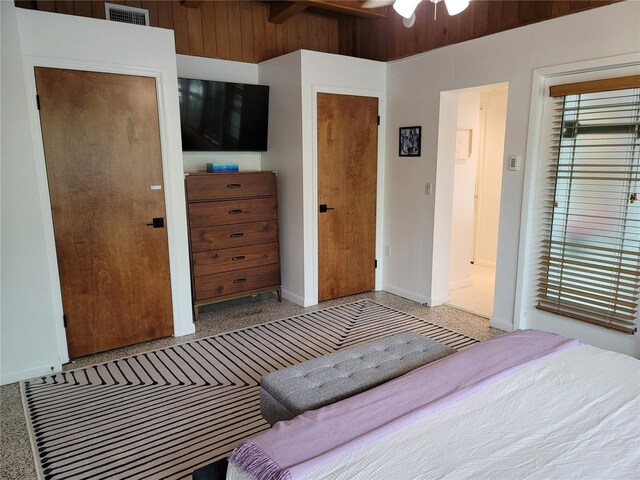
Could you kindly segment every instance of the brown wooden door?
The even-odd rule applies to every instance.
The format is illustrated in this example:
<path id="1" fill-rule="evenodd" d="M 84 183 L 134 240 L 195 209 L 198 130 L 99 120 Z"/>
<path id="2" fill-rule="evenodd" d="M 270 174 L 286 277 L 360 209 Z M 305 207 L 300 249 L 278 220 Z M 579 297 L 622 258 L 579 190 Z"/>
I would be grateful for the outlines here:
<path id="1" fill-rule="evenodd" d="M 174 334 L 166 229 L 147 226 L 154 218 L 165 218 L 159 126 L 155 79 L 142 77 L 36 67 L 36 81 L 40 104 L 40 114 L 62 295 L 69 354 L 71 358 Z"/>
<path id="2" fill-rule="evenodd" d="M 318 152 L 318 249 L 319 284 L 318 293 L 320 301 L 372 290 L 375 286 L 376 203 L 377 164 L 378 98 L 319 93 L 317 100 Z M 322 205 L 326 205 L 328 210 L 324 214 Z"/>

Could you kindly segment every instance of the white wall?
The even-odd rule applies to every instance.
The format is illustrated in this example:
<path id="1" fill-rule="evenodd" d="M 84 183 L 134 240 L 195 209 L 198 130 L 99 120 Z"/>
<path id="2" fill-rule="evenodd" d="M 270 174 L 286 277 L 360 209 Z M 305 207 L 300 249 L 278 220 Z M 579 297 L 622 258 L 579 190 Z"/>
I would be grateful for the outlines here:
<path id="1" fill-rule="evenodd" d="M 259 64 L 259 78 L 261 83 L 270 85 L 269 151 L 262 154 L 262 168 L 276 170 L 278 174 L 279 208 L 283 296 L 288 299 L 305 306 L 317 304 L 317 243 L 316 116 L 316 94 L 321 92 L 378 97 L 380 112 L 385 110 L 386 68 L 384 63 L 303 50 L 270 60 Z M 383 158 L 384 146 L 384 127 L 381 127 L 379 139 L 378 234 L 380 249 L 382 244 L 382 214 L 384 166 Z M 377 273 L 379 283 L 382 276 Z"/>
<path id="2" fill-rule="evenodd" d="M 426 204 L 429 208 L 434 208 L 435 214 L 432 225 L 421 222 L 420 228 L 426 230 L 421 237 L 412 238 L 414 244 L 440 252 L 447 252 L 433 257 L 430 270 L 420 270 L 421 262 L 430 259 L 420 254 L 420 262 L 412 264 L 411 259 L 415 251 L 405 251 L 407 270 L 420 269 L 418 273 L 423 282 L 411 286 L 413 290 L 407 290 L 407 298 L 433 306 L 441 305 L 449 299 L 448 286 L 448 277 L 450 258 L 451 224 L 451 214 L 453 207 L 453 190 L 455 169 L 450 160 L 455 157 L 458 99 L 458 93 L 454 91 L 445 91 L 440 94 L 437 153 L 434 163 L 438 163 L 435 182 L 428 181 L 433 184 L 432 193 L 428 196 Z M 411 222 L 410 218 L 400 212 L 397 217 L 389 218 L 393 221 Z M 425 282 L 431 282 L 431 292 L 421 291 Z M 403 176 L 405 172 L 397 172 L 396 177 Z M 446 194 L 437 194 L 439 190 L 443 190 Z M 390 243 L 395 237 L 391 231 L 391 238 Z M 402 290 L 395 285 L 393 290 Z M 407 193 L 417 194 L 407 189 Z M 390 228 L 388 222 L 384 229 Z M 441 229 L 436 229 L 435 225 L 439 225 Z"/>
<path id="3" fill-rule="evenodd" d="M 199 57 L 195 56 L 177 55 L 177 72 L 179 77 L 206 80 L 255 84 L 259 83 L 258 64 Z M 205 171 L 206 163 L 219 162 L 223 163 L 228 162 L 238 163 L 240 170 L 261 170 L 261 152 L 184 152 L 184 172 Z"/>
<path id="4" fill-rule="evenodd" d="M 455 157 L 448 159 L 454 166 L 453 204 L 451 214 L 451 251 L 449 267 L 449 289 L 461 288 L 471 285 L 471 263 L 473 259 L 474 239 L 474 211 L 476 180 L 479 154 L 478 149 L 479 141 L 480 99 L 481 93 L 479 89 L 458 92 L 457 121 L 457 130 L 466 129 L 471 130 L 471 153 L 468 158 L 460 159 Z"/>
<path id="5" fill-rule="evenodd" d="M 25 264 L 25 272 L 17 272 L 14 267 L 2 272 L 2 382 L 8 382 L 48 372 L 53 364 L 56 370 L 67 358 L 62 321 L 62 307 L 44 159 L 38 116 L 35 106 L 35 91 L 34 66 L 58 67 L 152 76 L 157 79 L 166 209 L 175 335 L 184 335 L 195 331 L 192 320 L 189 264 L 177 93 L 177 76 L 173 33 L 169 30 L 135 26 L 113 22 L 15 8 L 7 2 L 2 2 L 3 13 L 8 12 L 8 28 L 2 30 L 3 60 L 6 47 L 9 54 L 7 69 L 3 68 L 3 90 L 5 74 L 11 86 L 23 83 L 17 90 L 17 97 L 3 104 L 2 113 L 12 120 L 21 134 L 3 136 L 2 166 L 12 175 L 5 181 L 19 184 L 19 188 L 3 189 L 3 236 L 20 218 L 25 225 L 16 227 L 9 242 L 2 245 L 3 258 L 11 258 L 15 265 Z M 21 49 L 16 48 L 13 12 L 16 16 Z M 29 274 L 31 282 L 25 286 L 23 276 Z M 18 51 L 22 54 L 23 69 L 18 60 Z M 5 208 L 10 221 L 5 225 Z"/>
<path id="6" fill-rule="evenodd" d="M 474 264 L 495 269 L 497 260 L 497 252 L 501 190 L 501 181 L 503 172 L 504 142 L 506 123 L 508 91 L 508 87 L 501 87 L 482 91 L 482 98 L 481 103 L 483 111 L 483 136 L 479 153 L 478 192 L 476 211 L 476 229 L 474 255 Z"/>
<path id="7" fill-rule="evenodd" d="M 284 298 L 299 304 L 304 304 L 304 242 L 303 197 L 302 113 L 301 90 L 301 52 L 297 51 L 259 64 L 259 75 L 260 83 L 270 85 L 270 95 L 268 151 L 262 154 L 262 167 L 266 170 L 273 170 L 277 172 L 281 274 L 281 279 Z"/>
<path id="8" fill-rule="evenodd" d="M 37 186 L 36 161 L 32 144 L 32 134 L 29 116 L 26 109 L 27 93 L 25 86 L 16 11 L 13 2 L 0 2 L 1 30 L 1 131 L 0 135 L 1 151 L 0 173 L 1 177 L 0 270 L 0 364 L 1 380 L 3 384 L 59 369 L 62 361 L 56 339 L 60 333 L 56 326 L 60 319 L 55 317 L 55 300 L 52 295 L 52 280 L 48 266 L 48 254 L 41 200 Z"/>
<path id="9" fill-rule="evenodd" d="M 389 168 L 386 185 L 385 222 L 385 237 L 390 245 L 392 254 L 385 266 L 385 283 L 413 294 L 415 299 L 427 299 L 443 293 L 433 290 L 432 271 L 441 267 L 441 258 L 449 259 L 449 245 L 436 238 L 439 232 L 451 230 L 450 218 L 436 208 L 441 185 L 435 184 L 435 198 L 423 196 L 424 183 L 440 181 L 440 173 L 436 169 L 438 150 L 438 123 L 441 92 L 503 82 L 509 83 L 505 153 L 524 155 L 527 148 L 527 134 L 533 70 L 539 67 L 636 52 L 640 43 L 638 20 L 640 16 L 640 2 L 621 2 L 615 4 L 531 25 L 451 46 L 388 64 L 387 162 L 396 163 L 397 151 L 395 133 L 400 126 L 423 125 L 423 154 L 421 158 L 405 161 L 396 168 Z M 514 172 L 505 169 L 503 173 L 495 305 L 492 325 L 508 330 L 513 328 L 524 169 Z M 399 258 L 393 252 L 407 252 Z"/>
<path id="10" fill-rule="evenodd" d="M 384 156 L 385 148 L 385 137 L 386 85 L 386 63 L 336 55 L 302 50 L 302 91 L 303 184 L 304 224 L 304 296 L 306 305 L 318 304 L 318 265 L 317 220 L 318 212 L 317 189 L 317 104 L 317 93 L 321 92 L 339 94 L 378 97 L 381 118 L 378 140 L 378 170 L 376 231 L 376 257 L 382 259 L 384 186 L 385 168 Z M 376 274 L 376 289 L 380 289 L 382 285 L 383 262 L 379 262 L 379 268 Z"/>

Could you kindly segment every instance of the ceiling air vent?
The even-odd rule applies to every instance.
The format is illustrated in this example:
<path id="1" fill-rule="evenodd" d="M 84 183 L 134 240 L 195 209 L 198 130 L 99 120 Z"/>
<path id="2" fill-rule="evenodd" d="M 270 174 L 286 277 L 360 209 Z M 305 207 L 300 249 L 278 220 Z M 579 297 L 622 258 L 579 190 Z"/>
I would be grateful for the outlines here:
<path id="1" fill-rule="evenodd" d="M 105 2 L 105 14 L 107 20 L 138 25 L 149 26 L 149 14 L 148 10 L 139 8 L 109 3 Z"/>

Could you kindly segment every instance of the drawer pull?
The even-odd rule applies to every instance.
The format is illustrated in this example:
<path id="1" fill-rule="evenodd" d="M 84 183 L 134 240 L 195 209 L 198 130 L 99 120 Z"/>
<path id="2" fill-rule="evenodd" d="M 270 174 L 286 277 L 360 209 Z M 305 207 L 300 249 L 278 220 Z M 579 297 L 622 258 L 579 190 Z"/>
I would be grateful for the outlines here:
<path id="1" fill-rule="evenodd" d="M 234 184 L 227 184 L 227 188 L 231 189 L 234 188 L 241 188 L 242 185 L 237 183 L 232 183 Z"/>
<path id="2" fill-rule="evenodd" d="M 242 209 L 236 209 L 234 210 L 230 210 L 228 213 L 232 215 L 236 214 L 240 214 L 244 212 L 243 211 Z"/>
<path id="3" fill-rule="evenodd" d="M 234 285 L 235 284 L 238 284 L 246 282 L 248 280 L 245 278 L 239 278 L 241 279 L 237 279 L 233 280 Z"/>
<path id="4" fill-rule="evenodd" d="M 232 257 L 231 261 L 240 261 L 245 259 L 247 257 L 243 255 L 241 256 L 236 256 Z"/>
<path id="5" fill-rule="evenodd" d="M 234 233 L 229 236 L 232 238 L 239 238 L 244 236 L 244 233 Z"/>

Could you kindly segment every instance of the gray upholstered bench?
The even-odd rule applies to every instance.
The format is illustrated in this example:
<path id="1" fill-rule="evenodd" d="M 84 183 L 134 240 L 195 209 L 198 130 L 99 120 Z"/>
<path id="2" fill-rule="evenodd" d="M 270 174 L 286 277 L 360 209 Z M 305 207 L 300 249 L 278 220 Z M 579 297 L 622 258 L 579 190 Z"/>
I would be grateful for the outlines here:
<path id="1" fill-rule="evenodd" d="M 306 411 L 317 409 L 359 393 L 402 375 L 416 368 L 453 353 L 453 349 L 413 332 L 403 332 L 336 352 L 267 374 L 261 378 L 260 399 L 262 416 L 272 425 L 279 421 L 290 419 Z"/>

